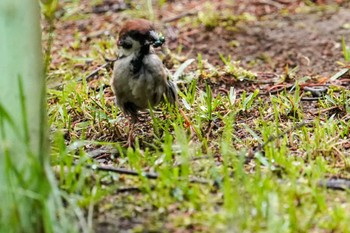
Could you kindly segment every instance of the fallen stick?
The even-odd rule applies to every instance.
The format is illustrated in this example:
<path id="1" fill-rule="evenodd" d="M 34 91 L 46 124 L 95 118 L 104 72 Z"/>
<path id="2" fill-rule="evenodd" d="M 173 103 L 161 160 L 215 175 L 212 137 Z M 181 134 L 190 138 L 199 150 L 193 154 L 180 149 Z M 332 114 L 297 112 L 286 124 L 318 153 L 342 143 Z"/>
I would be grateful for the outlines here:
<path id="1" fill-rule="evenodd" d="M 88 75 L 85 78 L 86 81 L 91 81 L 99 72 L 101 70 L 108 67 L 109 65 L 113 64 L 116 60 L 117 59 L 108 60 L 110 59 L 105 59 L 106 61 L 106 63 L 101 66 L 100 66 L 93 71 Z M 56 84 L 50 87 L 52 89 L 56 89 L 61 88 L 64 84 L 65 86 L 66 82 L 62 82 L 57 84 Z M 81 77 L 78 78 L 73 81 L 79 82 L 83 80 L 83 78 Z"/>
<path id="2" fill-rule="evenodd" d="M 86 78 L 86 81 L 89 81 L 93 79 L 93 77 L 97 75 L 99 71 L 107 67 L 110 63 L 111 62 L 108 62 L 103 65 L 99 67 L 93 71 L 87 76 L 86 76 L 85 80 Z M 83 79 L 81 78 L 76 81 L 80 81 Z"/>
<path id="3" fill-rule="evenodd" d="M 99 171 L 105 171 L 128 175 L 135 176 L 139 176 L 141 175 L 149 179 L 157 179 L 159 178 L 159 174 L 154 172 L 142 172 L 140 173 L 134 170 L 125 169 L 123 168 L 119 168 L 108 166 L 93 166 L 89 165 L 88 168 Z M 208 185 L 212 183 L 209 180 L 201 178 L 193 177 L 191 178 L 190 176 L 189 181 L 191 183 L 204 184 Z M 184 180 L 184 178 L 180 178 L 179 180 Z"/>
<path id="4" fill-rule="evenodd" d="M 180 14 L 173 17 L 170 17 L 161 21 L 164 23 L 168 23 L 179 20 L 180 19 L 187 16 L 191 16 L 196 14 L 200 11 L 198 10 L 191 10 Z"/>
<path id="5" fill-rule="evenodd" d="M 350 190 L 350 181 L 349 179 L 337 178 L 329 178 L 331 179 L 327 179 L 319 181 L 318 184 L 321 188 L 322 187 L 329 189 L 335 190 L 339 190 L 343 191 Z"/>

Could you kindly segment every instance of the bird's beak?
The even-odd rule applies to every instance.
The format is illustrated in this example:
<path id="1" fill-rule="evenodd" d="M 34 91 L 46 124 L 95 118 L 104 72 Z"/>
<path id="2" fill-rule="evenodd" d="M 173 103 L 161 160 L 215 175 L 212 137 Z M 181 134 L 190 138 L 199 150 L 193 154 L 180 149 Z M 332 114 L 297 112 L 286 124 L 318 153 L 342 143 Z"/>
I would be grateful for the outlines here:
<path id="1" fill-rule="evenodd" d="M 149 32 L 149 38 L 151 43 L 153 43 L 159 40 L 159 38 L 158 34 L 154 31 L 153 30 Z"/>
<path id="2" fill-rule="evenodd" d="M 152 30 L 152 31 L 149 32 L 150 44 L 152 44 L 154 48 L 162 46 L 164 44 L 165 40 L 164 36 L 159 36 L 156 32 Z"/>

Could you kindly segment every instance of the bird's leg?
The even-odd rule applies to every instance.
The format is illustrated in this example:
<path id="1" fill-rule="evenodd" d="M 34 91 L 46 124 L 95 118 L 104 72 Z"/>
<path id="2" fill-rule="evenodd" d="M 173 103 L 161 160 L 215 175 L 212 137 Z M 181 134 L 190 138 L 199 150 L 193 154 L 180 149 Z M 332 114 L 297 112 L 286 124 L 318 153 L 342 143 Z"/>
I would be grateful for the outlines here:
<path id="1" fill-rule="evenodd" d="M 134 147 L 135 140 L 134 131 L 134 127 L 138 120 L 138 119 L 137 115 L 132 115 L 130 119 L 129 117 L 129 126 L 127 142 L 124 145 L 124 147 Z"/>
<path id="2" fill-rule="evenodd" d="M 133 147 L 134 145 L 135 140 L 134 133 L 134 128 L 135 122 L 132 120 L 130 120 L 129 123 L 129 129 L 127 143 L 127 147 Z"/>

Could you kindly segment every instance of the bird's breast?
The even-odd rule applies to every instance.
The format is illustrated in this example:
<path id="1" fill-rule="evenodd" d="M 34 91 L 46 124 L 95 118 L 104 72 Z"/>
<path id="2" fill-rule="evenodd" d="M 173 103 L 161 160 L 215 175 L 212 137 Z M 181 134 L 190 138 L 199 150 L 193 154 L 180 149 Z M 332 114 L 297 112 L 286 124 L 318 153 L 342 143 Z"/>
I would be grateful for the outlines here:
<path id="1" fill-rule="evenodd" d="M 154 105 L 158 104 L 165 90 L 165 86 L 163 74 L 164 74 L 163 66 L 160 60 L 156 55 L 150 54 L 143 58 L 141 67 L 137 73 L 134 73 L 132 67 L 132 57 L 126 57 L 116 61 L 113 73 L 112 87 L 115 93 L 117 99 L 117 103 L 120 107 L 127 102 L 132 102 L 140 109 L 144 109 L 148 107 L 148 104 Z"/>

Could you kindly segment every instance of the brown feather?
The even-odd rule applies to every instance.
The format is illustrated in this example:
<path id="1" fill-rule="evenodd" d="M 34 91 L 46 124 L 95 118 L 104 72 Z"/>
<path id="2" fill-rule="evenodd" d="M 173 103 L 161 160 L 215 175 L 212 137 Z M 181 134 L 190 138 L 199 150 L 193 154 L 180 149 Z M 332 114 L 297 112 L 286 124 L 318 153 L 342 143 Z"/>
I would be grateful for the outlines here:
<path id="1" fill-rule="evenodd" d="M 132 20 L 128 20 L 122 27 L 119 33 L 119 36 L 120 38 L 126 35 L 130 32 L 132 31 L 136 31 L 140 33 L 141 34 L 145 35 L 150 31 L 154 30 L 154 26 L 153 25 L 150 21 L 143 19 L 134 19 Z"/>

